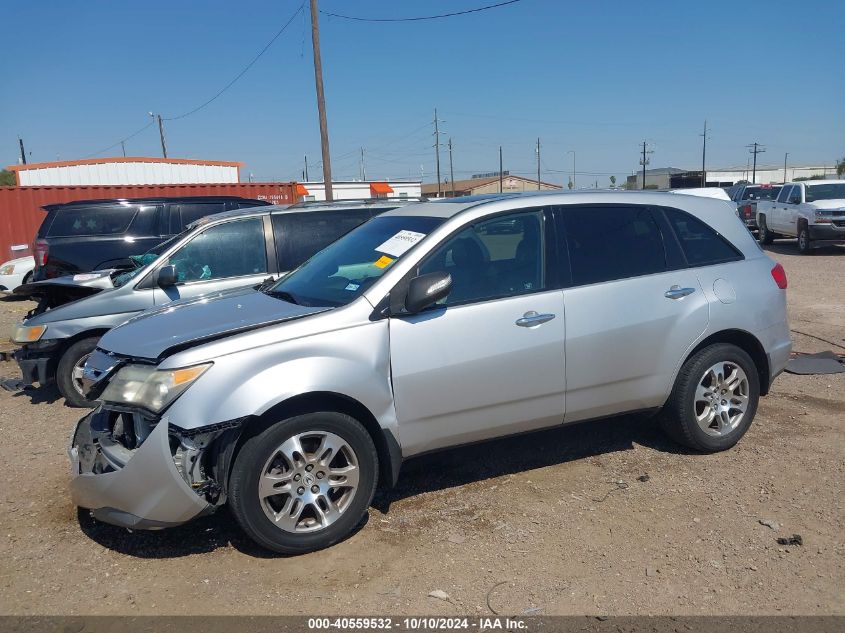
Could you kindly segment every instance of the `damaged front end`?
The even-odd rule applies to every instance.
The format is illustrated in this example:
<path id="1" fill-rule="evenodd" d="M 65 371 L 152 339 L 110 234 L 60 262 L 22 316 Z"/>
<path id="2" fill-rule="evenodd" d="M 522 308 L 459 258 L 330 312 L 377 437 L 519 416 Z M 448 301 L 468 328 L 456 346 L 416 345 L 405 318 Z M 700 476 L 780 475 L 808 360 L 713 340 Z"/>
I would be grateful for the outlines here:
<path id="1" fill-rule="evenodd" d="M 111 276 L 115 270 L 104 270 L 91 273 L 72 275 L 36 282 L 26 283 L 14 289 L 14 295 L 37 301 L 37 305 L 27 315 L 28 319 L 63 305 L 91 296 L 105 290 L 113 289 L 114 285 Z"/>
<path id="2" fill-rule="evenodd" d="M 210 513 L 225 502 L 224 479 L 234 446 L 240 433 L 241 421 L 186 431 L 168 422 L 166 417 L 158 418 L 142 412 L 101 407 L 80 420 L 74 433 L 69 451 L 72 478 L 71 495 L 75 504 L 91 510 L 95 519 L 123 527 L 137 529 L 159 529 L 182 524 L 196 517 Z"/>

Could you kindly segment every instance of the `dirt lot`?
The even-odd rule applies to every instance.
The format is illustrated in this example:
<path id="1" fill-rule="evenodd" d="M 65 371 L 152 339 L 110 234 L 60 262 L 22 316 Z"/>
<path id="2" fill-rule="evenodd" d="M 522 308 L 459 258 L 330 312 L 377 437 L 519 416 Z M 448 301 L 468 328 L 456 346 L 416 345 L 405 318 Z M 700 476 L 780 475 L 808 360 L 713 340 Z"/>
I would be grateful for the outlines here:
<path id="1" fill-rule="evenodd" d="M 362 530 L 330 550 L 293 558 L 273 557 L 251 545 L 225 512 L 164 533 L 134 533 L 95 523 L 71 506 L 67 492 L 66 442 L 80 411 L 65 407 L 51 388 L 14 395 L 0 390 L 0 462 L 4 467 L 0 498 L 0 614 L 326 614 L 490 614 L 491 607 L 500 613 L 584 614 L 845 614 L 845 509 L 843 451 L 845 447 L 845 373 L 834 376 L 781 376 L 761 405 L 754 426 L 736 449 L 715 456 L 688 454 L 666 441 L 652 421 L 629 417 L 573 427 L 446 452 L 407 464 L 396 490 L 379 495 Z M 790 316 L 796 351 L 812 352 L 837 348 L 808 334 L 845 346 L 845 248 L 833 248 L 800 258 L 791 242 L 770 250 L 788 271 Z M 0 332 L 4 332 L 31 304 L 0 299 Z M 803 546 L 779 546 L 775 539 L 797 533 L 803 537 Z M 0 362 L 0 376 L 15 376 L 16 366 Z M 448 601 L 428 596 L 434 589 L 448 593 Z M 774 520 L 776 529 L 760 524 L 760 520 Z"/>

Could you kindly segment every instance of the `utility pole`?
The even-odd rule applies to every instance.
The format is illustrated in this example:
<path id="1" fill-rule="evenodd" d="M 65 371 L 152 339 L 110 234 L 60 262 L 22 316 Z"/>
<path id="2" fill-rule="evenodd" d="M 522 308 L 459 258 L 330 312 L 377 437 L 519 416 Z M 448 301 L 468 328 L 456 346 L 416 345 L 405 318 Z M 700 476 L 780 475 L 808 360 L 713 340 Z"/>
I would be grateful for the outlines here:
<path id="1" fill-rule="evenodd" d="M 364 149 L 362 146 L 360 149 L 360 175 L 362 181 L 366 181 L 366 172 L 364 158 Z"/>
<path id="2" fill-rule="evenodd" d="M 123 141 L 121 141 L 121 145 L 122 149 L 123 157 L 126 157 L 125 142 Z"/>
<path id="3" fill-rule="evenodd" d="M 450 137 L 448 140 L 449 162 L 450 175 L 451 191 L 451 195 L 454 199 L 455 195 L 455 191 L 454 178 L 453 167 L 452 146 L 452 142 Z"/>
<path id="4" fill-rule="evenodd" d="M 643 140 L 642 147 L 642 157 L 639 162 L 642 166 L 642 185 L 641 189 L 645 190 L 646 186 L 646 166 L 650 163 L 650 159 L 648 158 L 648 154 L 652 154 L 654 152 L 651 150 L 647 150 L 647 142 Z"/>
<path id="5" fill-rule="evenodd" d="M 502 145 L 499 148 L 499 193 L 503 193 L 503 164 L 502 149 Z"/>
<path id="6" fill-rule="evenodd" d="M 537 157 L 537 190 L 539 191 L 541 188 L 540 181 L 541 183 L 541 169 L 540 146 L 540 139 L 538 136 L 537 143 L 536 151 Z"/>
<path id="7" fill-rule="evenodd" d="M 160 138 L 162 149 L 163 157 L 167 159 L 167 151 L 165 137 L 163 122 L 161 115 L 159 114 L 157 117 L 158 125 L 160 133 Z"/>
<path id="8" fill-rule="evenodd" d="M 27 163 L 23 140 L 19 136 L 19 144 L 21 160 L 22 164 L 26 165 Z"/>
<path id="9" fill-rule="evenodd" d="M 317 0 L 310 0 L 310 7 L 312 27 L 312 42 L 315 78 L 321 142 L 324 187 L 326 201 L 333 201 L 332 178 L 328 131 L 325 102 L 321 57 L 319 39 L 318 11 Z"/>
<path id="10" fill-rule="evenodd" d="M 439 121 L 437 115 L 437 107 L 434 110 L 434 130 L 435 142 L 434 146 L 436 151 L 436 167 L 437 189 L 437 197 L 441 198 L 441 184 L 440 161 L 440 157 L 439 150 L 440 146 L 439 139 Z"/>
<path id="11" fill-rule="evenodd" d="M 790 153 L 786 152 L 784 158 L 784 162 L 783 179 L 784 185 L 787 181 L 787 159 L 789 154 Z"/>
<path id="12" fill-rule="evenodd" d="M 706 169 L 705 165 L 706 157 L 706 153 L 707 127 L 707 123 L 705 119 L 704 124 L 704 129 L 701 135 L 703 139 L 702 158 L 702 174 L 701 187 L 706 187 Z"/>
<path id="13" fill-rule="evenodd" d="M 305 155 L 304 156 L 304 169 L 303 173 L 304 179 L 305 182 L 309 182 L 309 181 L 307 154 Z"/>
<path id="14" fill-rule="evenodd" d="M 767 150 L 758 143 L 759 142 L 755 142 L 746 146 L 749 148 L 749 153 L 753 154 L 752 184 L 756 184 L 756 171 L 757 155 L 766 151 Z"/>

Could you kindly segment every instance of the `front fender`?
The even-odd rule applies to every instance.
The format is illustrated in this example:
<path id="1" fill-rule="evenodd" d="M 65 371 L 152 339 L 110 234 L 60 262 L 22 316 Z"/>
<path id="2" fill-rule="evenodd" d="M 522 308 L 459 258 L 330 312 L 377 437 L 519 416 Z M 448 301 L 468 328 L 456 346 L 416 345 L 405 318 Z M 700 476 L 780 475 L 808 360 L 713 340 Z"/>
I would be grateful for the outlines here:
<path id="1" fill-rule="evenodd" d="M 184 429 L 192 429 L 249 416 L 260 416 L 276 405 L 296 396 L 317 392 L 331 392 L 354 399 L 368 409 L 383 428 L 388 429 L 399 437 L 390 381 L 388 325 L 386 319 L 241 351 L 213 359 L 214 365 L 172 405 L 167 414 L 172 423 Z"/>

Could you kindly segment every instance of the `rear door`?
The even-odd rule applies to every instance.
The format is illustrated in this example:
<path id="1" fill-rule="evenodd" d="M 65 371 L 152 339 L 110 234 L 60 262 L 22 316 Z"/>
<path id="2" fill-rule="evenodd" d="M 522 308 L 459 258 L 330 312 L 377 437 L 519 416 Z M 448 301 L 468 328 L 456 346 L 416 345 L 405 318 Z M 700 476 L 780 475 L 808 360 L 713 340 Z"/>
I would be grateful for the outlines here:
<path id="1" fill-rule="evenodd" d="M 662 217 L 643 205 L 614 205 L 564 206 L 558 211 L 561 248 L 567 249 L 572 273 L 571 286 L 563 291 L 566 319 L 566 374 L 567 422 L 661 406 L 668 396 L 674 372 L 696 339 L 706 328 L 708 321 L 708 304 L 694 270 L 687 268 L 678 244 Z"/>
<path id="2" fill-rule="evenodd" d="M 260 216 L 234 220 L 210 226 L 199 232 L 162 262 L 160 266 L 173 265 L 176 269 L 178 282 L 175 286 L 166 288 L 153 287 L 155 305 L 162 305 L 176 300 L 194 297 L 211 292 L 254 285 L 262 282 L 274 272 L 275 264 L 268 265 L 267 250 L 267 237 L 269 230 L 265 225 L 265 218 Z"/>

